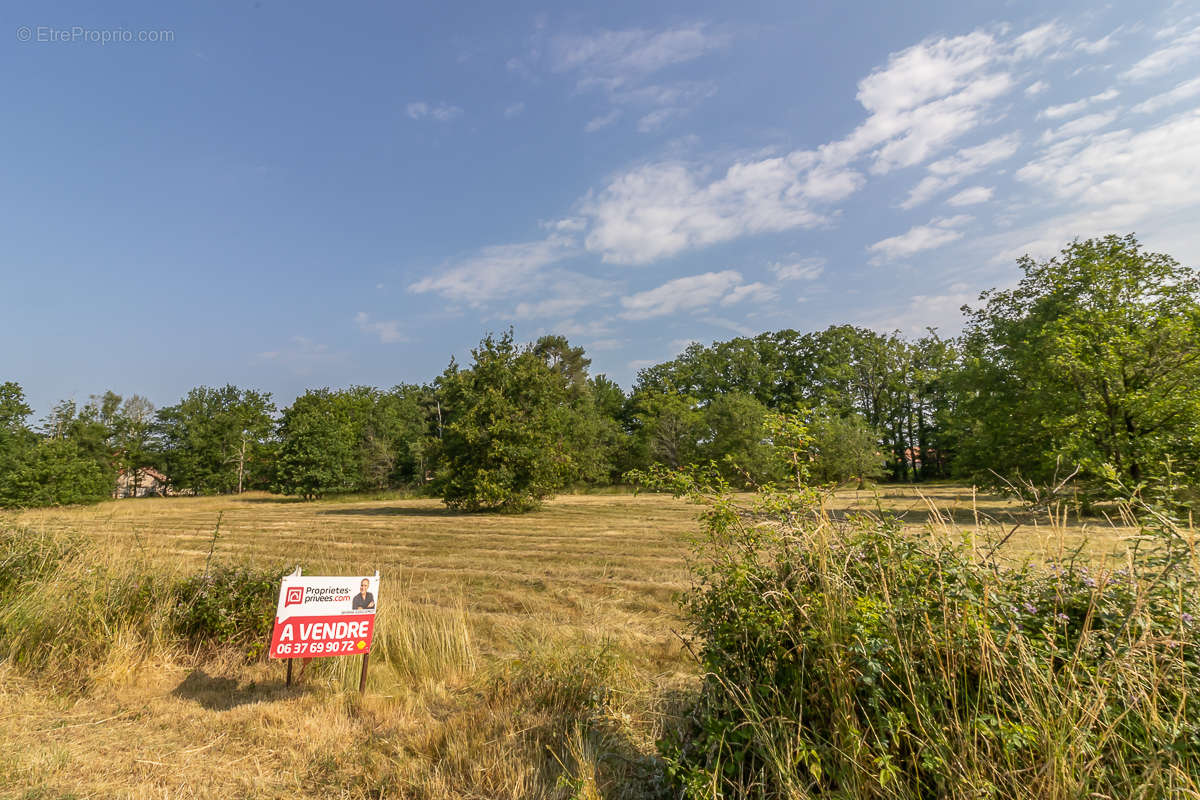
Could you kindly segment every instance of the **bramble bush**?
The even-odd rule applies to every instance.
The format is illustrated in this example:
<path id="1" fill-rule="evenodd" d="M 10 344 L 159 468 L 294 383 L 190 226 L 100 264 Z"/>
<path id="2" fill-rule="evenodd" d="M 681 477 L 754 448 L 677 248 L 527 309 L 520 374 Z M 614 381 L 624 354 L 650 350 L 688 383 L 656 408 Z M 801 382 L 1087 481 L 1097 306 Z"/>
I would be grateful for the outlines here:
<path id="1" fill-rule="evenodd" d="M 174 586 L 173 593 L 176 599 L 172 614 L 173 631 L 188 646 L 233 646 L 246 649 L 247 658 L 255 658 L 263 654 L 274 619 L 280 576 L 285 572 L 285 568 L 267 569 L 228 565 L 220 565 L 199 575 L 181 580 Z"/>
<path id="2" fill-rule="evenodd" d="M 982 798 L 1200 797 L 1200 587 L 1192 530 L 1159 505 L 1142 501 L 1133 512 L 1142 532 L 1121 568 L 1096 567 L 1069 557 L 1055 563 L 1007 566 L 995 557 L 996 548 L 905 533 L 895 519 L 866 516 L 837 521 L 819 511 L 819 496 L 807 487 L 803 461 L 795 460 L 792 486 L 765 488 L 750 502 L 738 499 L 709 472 L 654 471 L 637 476 L 643 485 L 680 492 L 706 504 L 694 586 L 685 599 L 697 655 L 706 677 L 684 724 L 660 744 L 671 773 L 686 797 Z"/>

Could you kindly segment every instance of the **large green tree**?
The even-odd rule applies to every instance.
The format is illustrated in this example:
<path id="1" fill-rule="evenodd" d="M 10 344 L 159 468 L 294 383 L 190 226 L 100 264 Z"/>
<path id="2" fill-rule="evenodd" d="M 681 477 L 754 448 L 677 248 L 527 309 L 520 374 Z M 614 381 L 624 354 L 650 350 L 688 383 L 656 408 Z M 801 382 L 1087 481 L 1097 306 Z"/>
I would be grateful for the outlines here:
<path id="1" fill-rule="evenodd" d="M 548 358 L 547 350 L 515 344 L 511 330 L 500 336 L 489 335 L 472 351 L 473 363 L 465 370 L 452 363 L 436 383 L 444 419 L 440 444 L 442 457 L 434 487 L 449 507 L 472 511 L 483 510 L 525 511 L 534 508 L 543 500 L 582 475 L 575 427 L 580 415 L 572 399 L 578 384 L 570 358 L 562 358 L 562 347 L 551 348 L 561 357 Z"/>
<path id="2" fill-rule="evenodd" d="M 1055 258 L 1038 262 L 1027 256 L 1018 261 L 1023 277 L 1016 289 L 983 293 L 981 307 L 971 310 L 963 342 L 963 367 L 958 379 L 961 460 L 963 467 L 984 478 L 997 474 L 1043 485 L 1079 469 L 1082 481 L 1093 493 L 1104 494 L 1102 473 L 1110 465 L 1126 484 L 1135 485 L 1163 472 L 1169 457 L 1196 477 L 1200 415 L 1200 275 L 1166 255 L 1147 252 L 1133 235 L 1073 242 Z"/>

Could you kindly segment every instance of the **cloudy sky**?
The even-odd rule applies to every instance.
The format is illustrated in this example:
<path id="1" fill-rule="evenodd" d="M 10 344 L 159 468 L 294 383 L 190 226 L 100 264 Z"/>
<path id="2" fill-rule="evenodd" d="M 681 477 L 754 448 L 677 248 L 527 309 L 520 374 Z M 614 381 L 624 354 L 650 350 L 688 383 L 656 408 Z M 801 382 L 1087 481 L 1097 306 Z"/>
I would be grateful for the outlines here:
<path id="1" fill-rule="evenodd" d="M 556 331 L 587 347 L 595 366 L 629 387 L 639 367 L 673 357 L 686 344 L 788 327 L 807 331 L 842 322 L 916 334 L 929 324 L 956 333 L 960 307 L 986 288 L 1013 282 L 1018 255 L 1048 256 L 1074 238 L 1135 230 L 1147 246 L 1200 264 L 1200 10 L 1195 3 L 983 3 L 615 2 L 558 6 L 546 3 L 300 4 L 264 0 L 237 4 L 9 4 L 0 41 L 4 157 L 0 225 L 0 380 L 19 380 L 37 407 L 110 388 L 170 404 L 192 385 L 232 382 L 271 391 L 285 402 L 306 387 L 427 381 L 487 333 L 513 326 L 522 340 Z"/>

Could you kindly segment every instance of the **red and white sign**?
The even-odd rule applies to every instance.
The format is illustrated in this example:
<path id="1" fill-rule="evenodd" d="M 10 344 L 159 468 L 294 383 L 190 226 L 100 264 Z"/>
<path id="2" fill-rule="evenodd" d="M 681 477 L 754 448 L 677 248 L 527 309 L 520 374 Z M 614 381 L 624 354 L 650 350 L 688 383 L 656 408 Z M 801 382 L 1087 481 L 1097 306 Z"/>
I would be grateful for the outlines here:
<path id="1" fill-rule="evenodd" d="M 294 574 L 283 577 L 269 654 L 271 658 L 305 658 L 370 653 L 373 634 L 380 576 L 303 576 L 298 571 Z"/>

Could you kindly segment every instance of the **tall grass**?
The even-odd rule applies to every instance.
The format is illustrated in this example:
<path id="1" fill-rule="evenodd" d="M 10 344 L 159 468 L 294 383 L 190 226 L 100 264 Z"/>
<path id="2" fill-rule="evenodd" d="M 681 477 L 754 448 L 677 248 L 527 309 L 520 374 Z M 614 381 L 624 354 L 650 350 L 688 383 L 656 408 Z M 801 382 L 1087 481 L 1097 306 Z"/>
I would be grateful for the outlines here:
<path id="1" fill-rule="evenodd" d="M 17 528 L 0 530 L 0 661 L 23 673 L 74 690 L 85 691 L 95 682 L 121 683 L 151 660 L 172 660 L 189 663 L 263 660 L 273 618 L 281 568 L 256 568 L 235 564 L 208 564 L 196 574 L 184 574 L 154 562 L 137 550 L 109 547 L 80 535 Z M 477 658 L 461 601 L 449 610 L 416 602 L 400 591 L 383 595 L 372 656 L 371 685 L 382 690 L 425 682 L 436 682 L 471 675 Z M 331 687 L 357 690 L 359 659 L 318 659 L 311 674 Z"/>
<path id="2" fill-rule="evenodd" d="M 1126 509 L 1127 521 L 1140 527 L 1139 542 L 1123 564 L 1097 568 L 1067 555 L 1049 563 L 1005 564 L 989 543 L 949 536 L 914 537 L 888 518 L 861 516 L 841 521 L 806 512 L 811 496 L 790 504 L 774 494 L 753 508 L 739 508 L 729 496 L 717 495 L 704 515 L 708 536 L 687 605 L 694 625 L 694 645 L 706 676 L 685 724 L 663 745 L 677 783 L 688 797 L 821 798 L 1200 798 L 1200 572 L 1193 528 L 1150 506 Z"/>
<path id="3" fill-rule="evenodd" d="M 59 534 L 46 534 L 26 529 L 0 530 L 0 658 L 25 672 L 63 681 L 73 688 L 86 688 L 89 681 L 108 672 L 127 673 L 151 654 L 169 649 L 173 643 L 170 633 L 171 595 L 169 582 L 158 577 L 137 554 L 100 549 L 81 537 Z"/>

